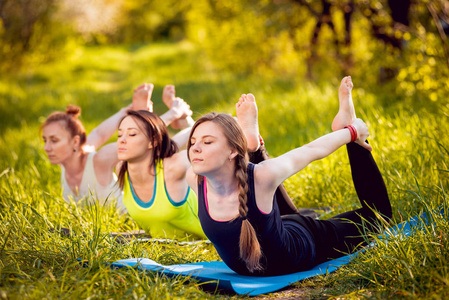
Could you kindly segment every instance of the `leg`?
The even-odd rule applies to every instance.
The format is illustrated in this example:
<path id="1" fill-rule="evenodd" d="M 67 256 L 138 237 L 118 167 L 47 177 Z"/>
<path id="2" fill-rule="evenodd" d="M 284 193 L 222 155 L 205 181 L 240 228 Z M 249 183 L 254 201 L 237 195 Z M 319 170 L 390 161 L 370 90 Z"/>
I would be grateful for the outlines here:
<path id="1" fill-rule="evenodd" d="M 376 224 L 378 220 L 373 210 L 376 209 L 388 222 L 392 216 L 391 206 L 383 179 L 370 151 L 355 143 L 346 144 L 355 189 L 360 200 L 362 208 L 344 213 L 333 217 L 327 220 L 314 220 L 310 218 L 302 218 L 298 219 L 302 226 L 306 227 L 312 235 L 315 241 L 316 253 L 316 258 L 315 263 L 317 264 L 330 259 L 342 256 L 346 253 L 354 251 L 360 245 L 364 244 L 365 240 L 362 234 L 366 228 L 369 231 L 376 231 Z M 333 131 L 338 130 L 352 123 L 356 118 L 354 106 L 352 101 L 351 92 L 353 85 L 349 76 L 342 79 L 339 91 L 339 111 L 333 121 L 332 126 Z"/>
<path id="2" fill-rule="evenodd" d="M 362 206 L 362 208 L 335 216 L 328 220 L 329 223 L 325 224 L 329 236 L 319 234 L 327 239 L 320 242 L 320 252 L 317 245 L 317 253 L 319 252 L 321 261 L 340 256 L 345 253 L 354 251 L 359 245 L 364 244 L 365 240 L 362 234 L 365 232 L 376 232 L 378 228 L 376 225 L 379 221 L 374 211 L 375 209 L 388 223 L 392 216 L 392 210 L 385 184 L 383 180 L 380 172 L 370 152 L 359 145 L 354 143 L 349 143 L 347 148 L 354 185 Z"/>
<path id="3" fill-rule="evenodd" d="M 385 185 L 379 170 L 370 152 L 359 145 L 355 143 L 347 144 L 347 149 L 354 185 L 358 196 L 360 200 L 364 211 L 364 215 L 372 220 L 376 218 L 371 209 L 375 208 L 390 220 L 392 214 L 390 203 Z M 353 85 L 350 75 L 342 79 L 339 89 L 339 110 L 331 125 L 333 130 L 339 130 L 352 123 L 356 118 L 354 106 L 352 99 L 351 92 Z"/>
<path id="4" fill-rule="evenodd" d="M 373 221 L 377 219 L 372 210 L 373 209 L 377 210 L 388 222 L 392 216 L 392 210 L 386 187 L 381 174 L 373 157 L 370 151 L 355 143 L 351 143 L 347 145 L 347 150 L 351 168 L 352 176 L 355 188 L 362 205 L 363 212 L 363 216 Z"/>

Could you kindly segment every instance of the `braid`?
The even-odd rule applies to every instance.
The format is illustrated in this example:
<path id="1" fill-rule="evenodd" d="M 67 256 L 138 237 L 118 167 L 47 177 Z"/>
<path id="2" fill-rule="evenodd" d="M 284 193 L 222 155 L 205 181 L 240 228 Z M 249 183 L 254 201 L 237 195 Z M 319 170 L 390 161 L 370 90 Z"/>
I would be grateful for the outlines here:
<path id="1" fill-rule="evenodd" d="M 248 189 L 247 178 L 247 166 L 244 157 L 238 155 L 236 158 L 236 170 L 235 174 L 238 180 L 239 194 L 239 212 L 242 222 L 239 246 L 240 250 L 240 257 L 244 260 L 249 271 L 252 272 L 263 269 L 259 262 L 262 255 L 261 248 L 256 235 L 255 230 L 247 218 L 247 213 L 248 209 L 247 204 L 247 193 Z"/>
<path id="2" fill-rule="evenodd" d="M 239 197 L 239 215 L 242 221 L 239 245 L 240 251 L 240 257 L 246 265 L 247 269 L 251 272 L 259 271 L 263 269 L 260 260 L 262 256 L 262 251 L 255 231 L 252 225 L 247 218 L 248 207 L 247 204 L 247 193 L 248 189 L 247 176 L 247 142 L 245 136 L 241 127 L 234 118 L 227 114 L 209 113 L 197 120 L 191 130 L 189 140 L 191 140 L 194 132 L 199 125 L 210 121 L 221 127 L 230 147 L 235 149 L 238 153 L 235 159 L 235 175 L 238 181 Z M 188 142 L 187 150 L 187 154 L 190 161 L 190 153 L 192 144 Z M 202 179 L 202 176 L 198 176 L 199 183 Z"/>

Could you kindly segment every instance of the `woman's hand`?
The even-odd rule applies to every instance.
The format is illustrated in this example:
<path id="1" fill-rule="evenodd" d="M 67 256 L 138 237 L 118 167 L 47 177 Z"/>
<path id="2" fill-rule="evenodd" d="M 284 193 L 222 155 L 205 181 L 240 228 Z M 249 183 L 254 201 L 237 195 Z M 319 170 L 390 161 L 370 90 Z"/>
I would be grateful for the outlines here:
<path id="1" fill-rule="evenodd" d="M 191 126 L 188 121 L 189 117 L 191 117 L 193 113 L 191 110 L 189 105 L 182 99 L 178 97 L 177 97 L 173 99 L 172 106 L 170 110 L 173 114 L 175 120 L 172 124 L 172 127 L 176 129 L 182 129 Z M 177 125 L 173 127 L 174 123 Z"/>
<path id="2" fill-rule="evenodd" d="M 359 118 L 358 118 L 356 119 L 355 119 L 351 125 L 352 125 L 356 128 L 357 134 L 357 138 L 355 142 L 356 143 L 360 145 L 366 149 L 372 152 L 372 148 L 366 141 L 369 136 L 369 130 L 367 126 L 364 122 L 364 121 Z"/>

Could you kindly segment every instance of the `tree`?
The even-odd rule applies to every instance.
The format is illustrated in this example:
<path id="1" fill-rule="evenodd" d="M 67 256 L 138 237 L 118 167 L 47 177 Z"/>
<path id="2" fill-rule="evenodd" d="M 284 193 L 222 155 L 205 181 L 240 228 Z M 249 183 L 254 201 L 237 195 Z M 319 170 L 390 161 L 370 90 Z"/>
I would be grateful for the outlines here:
<path id="1" fill-rule="evenodd" d="M 31 42 L 33 35 L 35 32 L 35 26 L 37 22 L 47 23 L 55 0 L 25 0 L 21 1 L 11 0 L 0 0 L 0 16 L 1 24 L 0 39 L 1 43 L 0 50 L 0 54 L 4 61 L 18 61 L 23 54 L 31 51 Z"/>

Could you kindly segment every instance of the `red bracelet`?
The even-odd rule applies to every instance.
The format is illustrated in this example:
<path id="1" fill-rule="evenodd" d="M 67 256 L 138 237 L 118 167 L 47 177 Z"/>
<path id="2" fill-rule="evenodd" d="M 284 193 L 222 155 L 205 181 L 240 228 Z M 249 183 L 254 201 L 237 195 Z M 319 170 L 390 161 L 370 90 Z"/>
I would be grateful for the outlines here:
<path id="1" fill-rule="evenodd" d="M 357 132 L 354 126 L 352 125 L 347 125 L 349 126 L 345 126 L 344 128 L 348 128 L 351 134 L 351 142 L 353 142 L 357 140 Z"/>
<path id="2" fill-rule="evenodd" d="M 353 128 L 349 127 L 352 125 L 348 125 L 350 126 L 345 126 L 345 128 L 346 128 L 350 131 L 351 137 L 351 141 L 349 142 L 353 142 L 354 140 L 354 133 Z"/>

